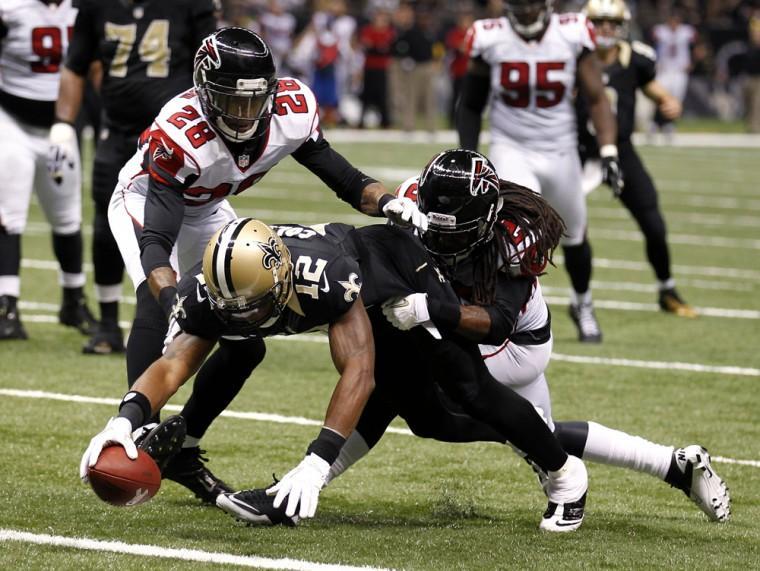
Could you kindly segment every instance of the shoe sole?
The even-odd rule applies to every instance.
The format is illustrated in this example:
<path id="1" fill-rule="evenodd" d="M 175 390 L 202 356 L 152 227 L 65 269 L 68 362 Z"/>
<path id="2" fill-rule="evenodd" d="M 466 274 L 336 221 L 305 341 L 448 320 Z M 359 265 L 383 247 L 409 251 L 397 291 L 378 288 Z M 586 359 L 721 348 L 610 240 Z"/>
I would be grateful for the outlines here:
<path id="1" fill-rule="evenodd" d="M 162 472 L 171 459 L 179 453 L 186 434 L 186 425 L 183 417 L 176 415 L 165 420 L 150 431 L 142 440 L 139 447 L 150 455 L 156 462 Z M 161 443 L 159 449 L 154 448 L 156 443 L 150 441 L 159 439 L 159 434 Z"/>

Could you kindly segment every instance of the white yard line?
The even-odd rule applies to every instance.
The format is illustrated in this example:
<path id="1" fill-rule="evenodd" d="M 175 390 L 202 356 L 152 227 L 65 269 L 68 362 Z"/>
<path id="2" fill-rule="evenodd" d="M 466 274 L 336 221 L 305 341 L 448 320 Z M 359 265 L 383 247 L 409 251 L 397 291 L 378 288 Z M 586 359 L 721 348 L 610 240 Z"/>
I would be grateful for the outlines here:
<path id="1" fill-rule="evenodd" d="M 746 319 L 756 320 L 760 318 L 760 311 L 754 310 L 733 309 L 709 307 L 695 307 L 696 311 L 702 316 L 723 318 Z M 604 300 L 594 299 L 594 307 L 603 309 L 629 311 L 660 312 L 659 305 L 652 303 L 643 303 L 613 300 Z M 566 305 L 569 303 L 569 297 L 547 296 L 544 297 L 549 304 Z"/>
<path id="2" fill-rule="evenodd" d="M 0 389 L 0 395 L 10 397 L 40 399 L 67 402 L 74 402 L 82 404 L 93 404 L 115 406 L 119 405 L 120 399 L 91 397 L 77 395 L 39 391 L 8 389 Z M 253 412 L 239 412 L 227 410 L 221 413 L 223 417 L 303 426 L 321 426 L 323 421 L 309 419 L 302 417 L 294 417 L 272 414 Z M 760 468 L 760 460 L 735 459 L 719 456 L 711 456 L 715 462 Z M 412 436 L 413 434 L 409 429 L 389 427 L 386 432 L 399 435 Z M 182 407 L 175 405 L 166 405 L 164 409 L 170 411 L 180 411 Z"/>
<path id="3" fill-rule="evenodd" d="M 229 565 L 250 568 L 304 571 L 377 571 L 381 568 L 322 563 L 286 558 L 273 558 L 254 556 L 244 556 L 220 552 L 214 552 L 192 549 L 178 549 L 155 545 L 139 544 L 42 534 L 0 528 L 0 541 L 9 541 L 69 548 L 82 550 L 124 554 L 158 558 Z"/>
<path id="4" fill-rule="evenodd" d="M 760 271 L 739 268 L 723 267 L 675 265 L 674 269 L 677 274 L 716 277 L 754 281 L 760 281 Z M 625 260 L 602 258 L 595 257 L 593 261 L 595 267 L 636 271 L 651 273 L 651 268 L 647 263 Z M 57 271 L 59 267 L 56 261 L 48 260 L 42 260 L 23 258 L 22 263 L 23 268 Z M 558 266 L 563 262 L 563 257 L 559 254 L 553 257 Z M 92 265 L 86 262 L 85 271 L 92 271 Z"/>
<path id="5" fill-rule="evenodd" d="M 760 250 L 760 240 L 752 239 L 735 238 L 711 235 L 707 236 L 673 233 L 668 233 L 668 243 L 704 247 L 714 247 L 719 248 Z M 593 244 L 594 239 L 602 238 L 606 239 L 631 242 L 643 242 L 644 239 L 642 233 L 638 231 L 630 231 L 606 229 L 597 227 L 592 227 L 588 233 Z"/>
<path id="6" fill-rule="evenodd" d="M 754 216 L 729 216 L 721 214 L 693 213 L 689 213 L 670 210 L 665 215 L 668 222 L 686 223 L 696 225 L 723 227 L 728 226 L 740 226 L 754 229 L 760 227 L 760 217 Z M 623 207 L 614 208 L 596 207 L 591 207 L 587 210 L 594 217 L 602 218 L 612 220 L 632 220 L 631 214 Z"/>

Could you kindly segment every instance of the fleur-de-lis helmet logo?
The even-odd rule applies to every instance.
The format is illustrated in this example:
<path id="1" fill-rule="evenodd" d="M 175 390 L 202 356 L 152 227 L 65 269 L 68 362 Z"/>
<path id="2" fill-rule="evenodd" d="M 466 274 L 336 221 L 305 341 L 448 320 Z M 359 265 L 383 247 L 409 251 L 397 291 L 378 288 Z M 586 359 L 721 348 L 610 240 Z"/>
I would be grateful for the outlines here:
<path id="1" fill-rule="evenodd" d="M 266 270 L 271 270 L 274 268 L 279 268 L 282 264 L 282 253 L 280 245 L 274 237 L 270 237 L 266 243 L 260 242 L 257 244 L 264 254 L 262 261 L 262 264 Z"/>

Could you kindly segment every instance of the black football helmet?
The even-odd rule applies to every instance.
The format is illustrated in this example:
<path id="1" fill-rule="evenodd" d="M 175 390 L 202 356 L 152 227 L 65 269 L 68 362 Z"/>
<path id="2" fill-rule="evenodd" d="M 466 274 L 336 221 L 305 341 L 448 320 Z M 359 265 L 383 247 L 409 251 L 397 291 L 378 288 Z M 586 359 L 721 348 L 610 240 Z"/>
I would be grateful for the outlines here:
<path id="1" fill-rule="evenodd" d="M 205 116 L 224 137 L 233 142 L 247 141 L 266 132 L 273 110 L 277 84 L 275 65 L 270 49 L 261 37 L 246 28 L 228 27 L 216 31 L 204 39 L 195 56 L 194 65 L 194 84 Z"/>
<path id="2" fill-rule="evenodd" d="M 522 37 L 526 39 L 532 39 L 541 35 L 547 27 L 553 11 L 553 6 L 554 0 L 506 0 L 505 5 L 506 14 L 514 30 Z"/>
<path id="3" fill-rule="evenodd" d="M 474 151 L 458 149 L 444 151 L 433 158 L 420 175 L 417 193 L 418 208 L 428 217 L 428 228 L 421 237 L 426 249 L 440 261 L 452 268 L 493 237 L 493 228 L 501 203 L 499 194 L 500 182 L 494 166 L 487 157 Z"/>

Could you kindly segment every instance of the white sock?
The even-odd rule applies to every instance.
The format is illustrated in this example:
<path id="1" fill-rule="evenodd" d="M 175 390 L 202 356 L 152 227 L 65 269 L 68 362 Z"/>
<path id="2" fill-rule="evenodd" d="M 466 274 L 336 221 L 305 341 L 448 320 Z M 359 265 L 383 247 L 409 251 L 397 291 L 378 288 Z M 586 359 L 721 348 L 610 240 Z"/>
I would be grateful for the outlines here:
<path id="1" fill-rule="evenodd" d="M 65 288 L 70 288 L 83 287 L 86 282 L 86 277 L 84 273 L 67 273 L 59 270 L 59 285 Z"/>
<path id="2" fill-rule="evenodd" d="M 200 442 L 201 438 L 193 437 L 189 435 L 186 435 L 182 445 L 182 448 L 187 448 L 198 447 Z"/>
<path id="3" fill-rule="evenodd" d="M 658 281 L 658 287 L 660 291 L 671 289 L 675 288 L 676 283 L 674 277 L 673 279 L 672 277 L 665 281 Z"/>
<path id="4" fill-rule="evenodd" d="M 326 481 L 326 485 L 343 473 L 351 466 L 366 455 L 370 450 L 366 442 L 358 432 L 354 430 L 342 447 L 338 457 L 331 466 Z"/>
<path id="5" fill-rule="evenodd" d="M 633 436 L 590 421 L 587 440 L 583 455 L 583 458 L 591 461 L 630 469 L 650 474 L 660 479 L 664 479 L 669 469 L 674 448 L 654 443 L 637 436 Z"/>
<path id="6" fill-rule="evenodd" d="M 589 289 L 584 293 L 579 293 L 573 290 L 570 291 L 570 300 L 572 305 L 586 304 L 590 304 L 592 301 L 592 297 L 591 290 Z"/>

